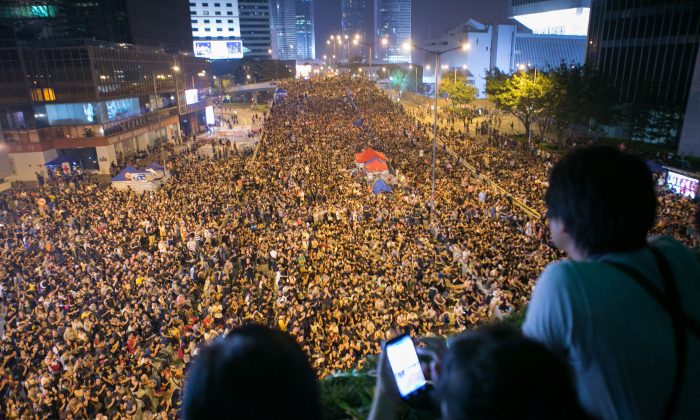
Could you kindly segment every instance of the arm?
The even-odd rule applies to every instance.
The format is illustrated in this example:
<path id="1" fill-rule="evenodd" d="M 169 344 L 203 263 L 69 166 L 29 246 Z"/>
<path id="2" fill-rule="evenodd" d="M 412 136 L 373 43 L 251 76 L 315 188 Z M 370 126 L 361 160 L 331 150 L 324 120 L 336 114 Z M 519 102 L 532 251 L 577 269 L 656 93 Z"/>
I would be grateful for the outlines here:
<path id="1" fill-rule="evenodd" d="M 572 345 L 573 323 L 576 304 L 573 299 L 576 291 L 572 290 L 577 280 L 573 269 L 570 263 L 564 262 L 549 265 L 541 275 L 534 289 L 522 329 L 524 335 L 542 343 L 551 350 L 559 354 L 568 356 Z"/>
<path id="2" fill-rule="evenodd" d="M 379 357 L 377 369 L 377 382 L 375 386 L 375 390 L 370 413 L 367 420 L 394 420 L 397 416 L 397 407 L 399 400 L 399 394 L 384 351 L 383 351 Z"/>

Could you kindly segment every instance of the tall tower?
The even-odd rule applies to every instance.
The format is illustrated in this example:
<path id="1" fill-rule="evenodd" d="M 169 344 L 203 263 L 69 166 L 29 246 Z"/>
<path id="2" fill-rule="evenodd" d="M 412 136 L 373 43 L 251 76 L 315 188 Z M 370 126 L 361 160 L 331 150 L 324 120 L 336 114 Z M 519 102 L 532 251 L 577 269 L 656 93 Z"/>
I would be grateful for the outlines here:
<path id="1" fill-rule="evenodd" d="M 315 57 L 315 44 L 314 23 L 313 0 L 296 0 L 296 32 L 297 54 L 297 59 L 308 60 L 313 60 Z"/>
<path id="2" fill-rule="evenodd" d="M 192 35 L 190 31 L 190 19 L 187 0 L 154 0 L 150 1 L 132 0 L 94 0 L 90 1 L 46 0 L 39 2 L 35 0 L 3 0 L 0 4 L 0 43 L 9 46 L 24 41 L 91 39 L 102 41 L 159 47 L 171 51 L 192 51 Z"/>
<path id="3" fill-rule="evenodd" d="M 700 41 L 700 3 L 696 0 L 661 0 L 650 2 L 639 0 L 593 0 L 591 7 L 587 62 L 608 76 L 617 90 L 619 102 L 628 105 L 629 117 L 624 134 L 634 140 L 675 143 L 678 139 L 688 99 Z"/>
<path id="4" fill-rule="evenodd" d="M 245 52 L 245 57 L 256 58 L 270 58 L 272 45 L 271 37 L 270 5 L 269 0 L 238 0 L 238 8 L 240 20 L 240 26 L 241 38 Z"/>
<path id="5" fill-rule="evenodd" d="M 411 62 L 411 52 L 403 47 L 405 43 L 411 39 L 411 0 L 375 0 L 375 51 L 380 61 L 391 63 L 402 63 Z M 386 41 L 382 42 L 384 38 Z"/>
<path id="6" fill-rule="evenodd" d="M 272 31 L 272 41 L 273 57 L 277 59 L 290 60 L 295 60 L 298 58 L 297 53 L 296 14 L 296 0 L 271 0 L 270 5 L 270 12 Z"/>
<path id="7" fill-rule="evenodd" d="M 373 13 L 372 0 L 342 0 L 341 7 L 342 18 L 341 23 L 343 35 L 348 35 L 352 40 L 358 34 L 364 44 L 374 43 L 373 28 Z M 364 58 L 368 58 L 369 49 L 365 46 L 362 46 L 355 55 L 358 55 Z"/>

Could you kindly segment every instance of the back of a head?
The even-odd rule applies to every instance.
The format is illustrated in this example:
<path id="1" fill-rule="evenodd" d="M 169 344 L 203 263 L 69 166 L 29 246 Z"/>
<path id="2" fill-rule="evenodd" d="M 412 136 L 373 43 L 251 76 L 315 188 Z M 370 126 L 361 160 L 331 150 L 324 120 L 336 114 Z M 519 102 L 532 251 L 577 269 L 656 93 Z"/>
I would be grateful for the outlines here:
<path id="1" fill-rule="evenodd" d="M 657 203 L 653 179 L 646 165 L 642 160 L 611 147 L 603 146 L 593 146 L 575 149 L 564 156 L 553 168 L 549 180 L 549 187 L 545 197 L 550 219 L 558 219 L 562 222 L 578 247 L 590 254 L 609 252 L 622 252 L 640 248 L 646 245 L 646 236 L 655 223 Z"/>
<path id="2" fill-rule="evenodd" d="M 321 415 L 318 383 L 314 372 L 306 356 L 293 339 L 283 332 L 256 325 L 243 327 L 233 330 L 227 337 L 216 340 L 203 348 L 195 359 L 188 374 L 184 392 L 182 413 L 185 420 L 222 418 L 239 419 L 320 419 Z"/>
<path id="3" fill-rule="evenodd" d="M 540 344 L 526 338 L 519 331 L 504 327 L 487 327 L 461 335 L 453 339 L 445 356 L 437 386 L 437 393 L 441 403 L 443 417 L 447 420 L 486 419 L 582 419 L 587 418 L 579 404 L 571 371 L 568 365 Z"/>

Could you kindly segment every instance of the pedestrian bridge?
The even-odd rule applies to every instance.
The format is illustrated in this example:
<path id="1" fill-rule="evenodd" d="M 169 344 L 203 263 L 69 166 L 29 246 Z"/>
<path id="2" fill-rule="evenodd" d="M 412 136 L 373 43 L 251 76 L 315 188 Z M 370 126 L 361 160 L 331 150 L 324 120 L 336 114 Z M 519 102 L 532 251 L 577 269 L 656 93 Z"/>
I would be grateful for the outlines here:
<path id="1" fill-rule="evenodd" d="M 226 89 L 226 93 L 238 93 L 253 92 L 270 90 L 274 90 L 277 86 L 277 82 L 273 81 L 263 82 L 259 83 L 247 84 L 231 87 Z"/>

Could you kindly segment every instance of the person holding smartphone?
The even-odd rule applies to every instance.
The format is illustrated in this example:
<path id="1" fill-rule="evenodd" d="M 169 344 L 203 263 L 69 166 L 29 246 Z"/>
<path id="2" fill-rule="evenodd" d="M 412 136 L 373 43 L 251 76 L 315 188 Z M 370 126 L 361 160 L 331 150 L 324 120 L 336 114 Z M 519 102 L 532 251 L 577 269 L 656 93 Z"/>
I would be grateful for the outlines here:
<path id="1" fill-rule="evenodd" d="M 484 328 L 459 335 L 449 340 L 449 348 L 433 339 L 418 339 L 419 347 L 415 347 L 410 337 L 402 335 L 386 343 L 377 368 L 377 383 L 369 420 L 390 420 L 396 418 L 401 401 L 414 406 L 417 402 L 425 406 L 419 397 L 426 392 L 443 420 L 511 418 L 552 419 L 587 419 L 578 401 L 571 371 L 564 360 L 560 359 L 542 345 L 524 337 L 519 331 L 507 327 L 497 326 Z M 419 359 L 428 357 L 427 363 L 421 365 Z"/>

